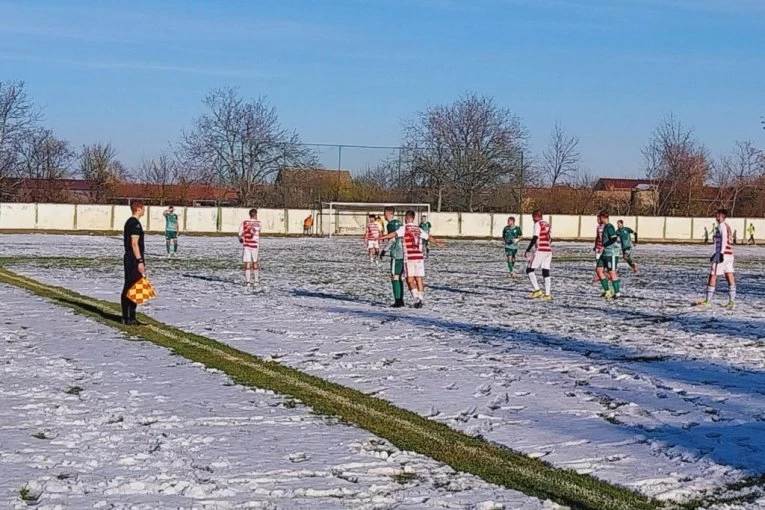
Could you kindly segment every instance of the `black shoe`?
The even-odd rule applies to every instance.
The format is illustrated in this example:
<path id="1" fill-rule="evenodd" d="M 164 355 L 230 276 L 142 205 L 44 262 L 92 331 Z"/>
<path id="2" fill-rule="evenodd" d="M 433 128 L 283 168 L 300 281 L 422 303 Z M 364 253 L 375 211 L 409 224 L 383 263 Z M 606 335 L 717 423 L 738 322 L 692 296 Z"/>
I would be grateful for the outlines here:
<path id="1" fill-rule="evenodd" d="M 423 305 L 422 301 L 418 300 L 414 303 L 413 307 L 417 309 L 421 309 L 423 306 Z"/>
<path id="2" fill-rule="evenodd" d="M 140 326 L 143 324 L 141 323 L 135 319 L 124 320 L 123 318 L 123 324 L 130 326 Z"/>
<path id="3" fill-rule="evenodd" d="M 405 304 L 403 300 L 396 300 L 393 305 L 390 306 L 393 308 L 401 308 L 405 307 Z"/>

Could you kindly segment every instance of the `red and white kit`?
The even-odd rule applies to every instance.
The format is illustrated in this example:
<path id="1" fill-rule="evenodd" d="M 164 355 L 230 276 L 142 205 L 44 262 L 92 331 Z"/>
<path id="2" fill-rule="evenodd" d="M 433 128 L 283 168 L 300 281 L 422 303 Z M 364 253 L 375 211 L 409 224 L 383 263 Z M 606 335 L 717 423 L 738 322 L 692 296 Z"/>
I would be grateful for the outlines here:
<path id="1" fill-rule="evenodd" d="M 537 239 L 536 246 L 532 257 L 527 264 L 530 269 L 542 269 L 549 270 L 551 267 L 552 256 L 551 239 L 551 231 L 550 226 L 544 219 L 534 223 L 533 234 Z"/>
<path id="2" fill-rule="evenodd" d="M 720 276 L 726 274 L 735 273 L 734 268 L 734 258 L 733 247 L 731 243 L 732 235 L 731 227 L 726 222 L 722 222 L 718 226 L 715 236 L 715 255 L 719 253 L 723 254 L 723 261 L 718 263 L 714 261 L 711 266 L 710 273 Z"/>
<path id="3" fill-rule="evenodd" d="M 254 219 L 247 219 L 249 220 L 244 220 L 240 226 L 239 235 L 243 240 L 243 263 L 258 263 L 259 238 L 261 228 L 261 224 L 260 220 Z"/>
<path id="4" fill-rule="evenodd" d="M 605 226 L 605 224 L 598 224 L 596 232 L 596 237 L 594 249 L 595 255 L 596 260 L 600 259 L 600 257 L 603 251 L 603 242 L 602 237 Z"/>
<path id="5" fill-rule="evenodd" d="M 422 248 L 422 240 L 430 239 L 428 233 L 415 224 L 406 224 L 397 230 L 397 237 L 403 238 L 405 267 L 405 277 L 424 277 L 425 270 L 424 263 L 425 257 Z"/>
<path id="6" fill-rule="evenodd" d="M 379 241 L 381 236 L 380 227 L 377 222 L 373 221 L 368 223 L 366 228 L 367 236 L 367 248 L 372 249 L 379 250 L 380 246 L 380 242 Z"/>

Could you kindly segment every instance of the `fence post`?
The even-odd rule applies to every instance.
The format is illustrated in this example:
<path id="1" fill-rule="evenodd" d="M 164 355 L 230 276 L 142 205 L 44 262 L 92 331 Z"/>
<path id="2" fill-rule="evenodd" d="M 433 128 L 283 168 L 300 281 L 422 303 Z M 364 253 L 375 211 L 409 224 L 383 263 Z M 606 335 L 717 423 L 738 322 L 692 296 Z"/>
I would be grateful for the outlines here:
<path id="1" fill-rule="evenodd" d="M 667 216 L 664 216 L 663 219 L 664 219 L 663 228 L 663 241 L 666 242 L 667 240 Z"/>
<path id="2" fill-rule="evenodd" d="M 38 206 L 39 208 L 39 203 L 36 202 L 35 205 L 35 229 L 38 229 L 39 219 L 39 213 Z"/>
<path id="3" fill-rule="evenodd" d="M 74 204 L 73 226 L 73 230 L 77 230 L 78 220 L 78 204 Z"/>
<path id="4" fill-rule="evenodd" d="M 285 208 L 283 210 L 283 231 L 285 235 L 289 235 L 289 209 Z"/>
<path id="5" fill-rule="evenodd" d="M 695 239 L 695 217 L 691 217 L 691 230 L 690 237 L 691 241 L 694 241 Z"/>
<path id="6" fill-rule="evenodd" d="M 115 231 L 115 205 L 112 205 L 111 208 L 110 229 L 111 231 Z"/>
<path id="7" fill-rule="evenodd" d="M 582 239 L 582 215 L 579 215 L 578 218 L 578 225 L 577 240 Z"/>

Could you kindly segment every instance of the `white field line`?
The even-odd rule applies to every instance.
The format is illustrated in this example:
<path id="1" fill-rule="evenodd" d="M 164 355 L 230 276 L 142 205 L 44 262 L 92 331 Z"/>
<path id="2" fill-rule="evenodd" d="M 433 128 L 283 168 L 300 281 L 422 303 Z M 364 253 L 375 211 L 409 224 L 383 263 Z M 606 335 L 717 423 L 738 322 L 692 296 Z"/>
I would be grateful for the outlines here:
<path id="1" fill-rule="evenodd" d="M 143 326 L 167 338 L 194 348 L 202 349 L 218 357 L 251 369 L 273 379 L 280 379 L 329 401 L 357 410 L 378 420 L 387 420 L 408 431 L 440 445 L 452 448 L 456 447 L 466 455 L 480 457 L 493 464 L 500 464 L 503 468 L 542 486 L 556 486 L 567 494 L 575 494 L 586 497 L 589 501 L 598 502 L 606 508 L 629 510 L 632 506 L 628 504 L 615 506 L 615 502 L 596 491 L 590 490 L 577 484 L 557 478 L 554 471 L 541 471 L 533 470 L 529 472 L 510 463 L 507 460 L 480 449 L 464 445 L 451 443 L 436 435 L 431 434 L 429 430 L 411 422 L 376 410 L 365 405 L 307 383 L 287 374 L 271 370 L 264 366 L 243 359 L 211 346 L 205 345 L 193 340 L 176 335 L 151 324 Z M 6 270 L 2 272 L 6 278 L 70 299 L 74 298 L 104 312 L 109 312 L 102 305 L 86 298 L 71 295 L 31 279 L 24 280 Z"/>

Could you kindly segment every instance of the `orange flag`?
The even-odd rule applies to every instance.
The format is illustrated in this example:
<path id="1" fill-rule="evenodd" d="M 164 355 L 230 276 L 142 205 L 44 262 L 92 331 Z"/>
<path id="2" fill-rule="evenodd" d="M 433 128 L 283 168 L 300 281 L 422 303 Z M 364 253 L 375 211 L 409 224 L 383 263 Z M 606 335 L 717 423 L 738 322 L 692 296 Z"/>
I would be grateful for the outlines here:
<path id="1" fill-rule="evenodd" d="M 153 288 L 148 279 L 144 276 L 133 285 L 127 292 L 127 297 L 132 301 L 138 305 L 140 305 L 156 297 L 156 293 Z"/>

